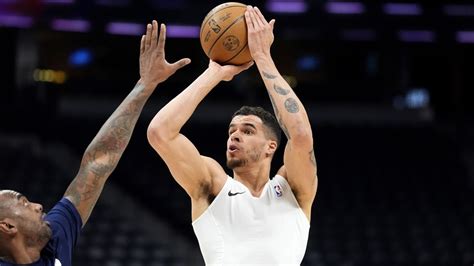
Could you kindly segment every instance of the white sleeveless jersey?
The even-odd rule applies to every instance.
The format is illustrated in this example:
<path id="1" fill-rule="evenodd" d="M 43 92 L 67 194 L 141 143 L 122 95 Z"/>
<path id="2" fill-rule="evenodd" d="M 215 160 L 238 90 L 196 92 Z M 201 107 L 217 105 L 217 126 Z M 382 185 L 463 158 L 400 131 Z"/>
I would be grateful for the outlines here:
<path id="1" fill-rule="evenodd" d="M 284 177 L 277 175 L 265 185 L 259 198 L 253 197 L 247 187 L 229 176 L 224 186 L 205 212 L 193 222 L 193 227 L 199 243 L 206 265 L 300 265 L 306 250 L 310 225 L 307 218 L 299 206 L 293 193 L 288 183 Z"/>

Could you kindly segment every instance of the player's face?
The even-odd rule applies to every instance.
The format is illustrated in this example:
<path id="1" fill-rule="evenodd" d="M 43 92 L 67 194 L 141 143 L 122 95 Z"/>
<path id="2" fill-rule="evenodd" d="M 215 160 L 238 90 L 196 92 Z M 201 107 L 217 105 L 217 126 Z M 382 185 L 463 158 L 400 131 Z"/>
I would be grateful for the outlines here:
<path id="1" fill-rule="evenodd" d="M 24 236 L 26 241 L 26 246 L 32 246 L 45 245 L 51 237 L 52 233 L 48 222 L 44 220 L 45 216 L 42 205 L 37 203 L 30 202 L 25 196 L 17 192 L 9 190 L 2 190 L 0 194 L 1 199 L 6 201 L 10 209 L 10 218 L 14 222 L 13 226 L 17 227 L 18 233 Z"/>
<path id="2" fill-rule="evenodd" d="M 227 141 L 227 152 L 226 150 L 227 165 L 230 169 L 234 169 L 238 167 L 243 167 L 259 161 L 265 157 L 265 149 L 267 146 L 269 141 L 265 135 L 263 122 L 259 117 L 252 115 L 240 115 L 233 118 L 229 126 L 229 137 Z"/>

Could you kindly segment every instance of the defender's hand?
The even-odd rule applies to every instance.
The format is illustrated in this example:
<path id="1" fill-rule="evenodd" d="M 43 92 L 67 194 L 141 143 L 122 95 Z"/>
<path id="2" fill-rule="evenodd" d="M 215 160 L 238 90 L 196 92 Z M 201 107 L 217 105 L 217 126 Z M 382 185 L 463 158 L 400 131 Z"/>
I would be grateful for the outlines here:
<path id="1" fill-rule="evenodd" d="M 159 83 L 163 82 L 178 70 L 191 62 L 190 58 L 185 58 L 171 64 L 166 61 L 165 56 L 165 49 L 164 51 L 166 36 L 166 27 L 162 22 L 160 33 L 158 33 L 158 24 L 156 20 L 153 20 L 152 24 L 147 25 L 146 35 L 143 35 L 141 39 L 140 54 L 140 79 L 143 83 L 152 85 L 153 89 Z"/>

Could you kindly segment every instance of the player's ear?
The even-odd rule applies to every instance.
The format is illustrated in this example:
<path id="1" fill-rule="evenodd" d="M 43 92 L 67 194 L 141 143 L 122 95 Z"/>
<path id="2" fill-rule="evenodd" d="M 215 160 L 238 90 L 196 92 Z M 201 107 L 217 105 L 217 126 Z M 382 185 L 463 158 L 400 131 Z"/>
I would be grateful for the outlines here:
<path id="1" fill-rule="evenodd" d="M 0 221 L 0 233 L 3 235 L 7 235 L 14 236 L 18 231 L 18 230 L 14 223 L 11 219 L 7 218 Z"/>
<path id="2" fill-rule="evenodd" d="M 267 149 L 266 154 L 267 152 L 267 156 L 274 156 L 272 155 L 276 152 L 277 146 L 278 146 L 276 141 L 271 139 L 269 139 L 268 142 Z"/>

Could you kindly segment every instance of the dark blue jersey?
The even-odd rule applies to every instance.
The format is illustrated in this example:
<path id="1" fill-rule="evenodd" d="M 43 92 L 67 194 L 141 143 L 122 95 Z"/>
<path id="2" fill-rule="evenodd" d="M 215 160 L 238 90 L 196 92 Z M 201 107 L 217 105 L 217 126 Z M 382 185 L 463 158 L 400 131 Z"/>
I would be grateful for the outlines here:
<path id="1" fill-rule="evenodd" d="M 26 264 L 32 266 L 72 266 L 71 261 L 73 249 L 77 242 L 82 225 L 82 221 L 80 216 L 74 205 L 70 201 L 64 198 L 60 201 L 59 201 L 47 215 L 45 220 L 49 222 L 52 230 L 52 237 L 45 247 L 41 252 L 41 256 L 39 260 L 31 264 Z M 17 265 L 1 261 L 0 259 L 0 266 L 6 266 Z"/>

